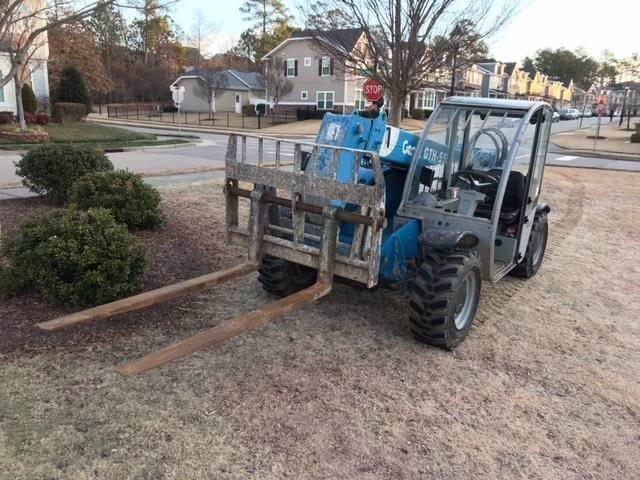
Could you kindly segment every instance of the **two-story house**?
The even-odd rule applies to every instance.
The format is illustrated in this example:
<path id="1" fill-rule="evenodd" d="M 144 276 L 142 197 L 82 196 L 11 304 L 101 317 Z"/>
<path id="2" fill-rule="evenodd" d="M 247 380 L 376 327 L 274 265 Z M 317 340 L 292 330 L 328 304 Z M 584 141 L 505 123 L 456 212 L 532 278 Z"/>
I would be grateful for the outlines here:
<path id="1" fill-rule="evenodd" d="M 44 109 L 48 108 L 49 102 L 49 86 L 47 64 L 49 53 L 47 33 L 43 32 L 36 40 L 32 49 L 27 67 L 23 73 L 26 82 L 30 84 L 39 102 L 39 108 Z M 13 80 L 0 88 L 0 111 L 10 111 L 16 114 L 16 94 Z M 4 39 L 0 44 L 0 79 L 11 69 L 10 54 L 11 48 L 10 39 Z M 28 16 L 30 12 L 41 12 L 46 10 L 46 0 L 25 0 L 20 7 L 19 14 L 24 17 Z M 38 15 L 33 18 L 33 22 L 29 22 L 31 28 L 38 28 L 46 21 L 43 15 Z M 19 36 L 20 32 L 15 32 L 15 36 Z"/>
<path id="2" fill-rule="evenodd" d="M 350 28 L 323 33 L 321 37 L 309 31 L 298 32 L 282 42 L 262 58 L 265 63 L 265 68 L 272 68 L 270 62 L 273 58 L 282 58 L 284 74 L 293 85 L 292 91 L 279 102 L 278 108 L 282 109 L 305 108 L 344 113 L 365 108 L 365 100 L 362 93 L 362 85 L 366 78 L 352 69 L 346 68 L 328 53 L 329 49 L 323 48 L 319 42 L 328 42 L 345 50 L 361 49 L 366 41 L 362 29 Z M 267 80 L 266 88 L 268 97 L 269 84 Z"/>

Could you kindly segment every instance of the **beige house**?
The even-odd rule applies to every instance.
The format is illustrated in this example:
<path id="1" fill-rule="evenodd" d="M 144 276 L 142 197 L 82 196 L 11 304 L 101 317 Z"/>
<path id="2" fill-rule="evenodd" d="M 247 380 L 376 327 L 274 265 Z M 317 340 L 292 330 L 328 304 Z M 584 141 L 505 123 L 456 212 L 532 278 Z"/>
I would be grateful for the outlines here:
<path id="1" fill-rule="evenodd" d="M 27 69 L 23 74 L 27 76 L 26 83 L 30 84 L 38 100 L 40 109 L 45 110 L 49 107 L 49 98 L 50 98 L 48 77 L 47 62 L 49 55 L 48 40 L 46 31 L 38 36 L 31 51 Z M 0 87 L 0 111 L 8 111 L 16 113 L 16 94 L 13 80 L 3 87 Z M 20 7 L 19 14 L 26 17 L 32 12 L 41 12 L 46 10 L 46 0 L 25 0 Z M 8 39 L 0 44 L 0 79 L 12 68 L 7 43 Z M 31 30 L 42 26 L 45 20 L 43 15 L 37 15 L 30 18 L 25 24 L 27 29 Z M 17 36 L 21 36 L 21 32 L 16 32 Z"/>
<path id="2" fill-rule="evenodd" d="M 354 28 L 326 32 L 322 38 L 315 37 L 308 31 L 295 33 L 277 46 L 261 59 L 265 62 L 265 68 L 270 68 L 270 60 L 277 57 L 283 60 L 284 75 L 293 83 L 293 90 L 279 102 L 279 108 L 305 108 L 346 113 L 356 109 L 365 109 L 365 101 L 361 91 L 364 77 L 344 68 L 321 47 L 319 42 L 325 41 L 349 50 L 360 48 L 365 41 L 362 29 Z M 269 86 L 267 83 L 266 88 L 268 93 Z"/>
<path id="3" fill-rule="evenodd" d="M 211 107 L 214 112 L 230 112 L 241 113 L 243 105 L 254 105 L 260 103 L 266 103 L 265 96 L 265 83 L 264 78 L 261 74 L 253 72 L 242 72 L 229 68 L 226 72 L 225 85 L 216 91 Z M 184 86 L 185 90 L 181 110 L 187 112 L 209 112 L 209 105 L 207 99 L 198 95 L 198 85 L 203 73 L 198 69 L 191 69 L 173 82 L 172 86 Z"/>

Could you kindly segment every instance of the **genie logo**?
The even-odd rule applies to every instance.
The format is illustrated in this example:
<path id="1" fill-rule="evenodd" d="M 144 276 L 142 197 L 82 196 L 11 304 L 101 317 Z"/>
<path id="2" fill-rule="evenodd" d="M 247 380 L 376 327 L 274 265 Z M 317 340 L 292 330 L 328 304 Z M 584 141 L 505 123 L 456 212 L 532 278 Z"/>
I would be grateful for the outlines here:
<path id="1" fill-rule="evenodd" d="M 404 140 L 403 144 L 402 145 L 402 152 L 407 155 L 412 156 L 415 151 L 415 146 L 410 144 L 408 140 Z"/>

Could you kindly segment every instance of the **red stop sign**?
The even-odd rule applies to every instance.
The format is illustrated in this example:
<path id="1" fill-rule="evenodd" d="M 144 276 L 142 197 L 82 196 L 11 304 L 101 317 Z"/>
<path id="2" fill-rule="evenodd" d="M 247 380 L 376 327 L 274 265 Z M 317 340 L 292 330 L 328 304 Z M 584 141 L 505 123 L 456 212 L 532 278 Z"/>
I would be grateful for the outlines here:
<path id="1" fill-rule="evenodd" d="M 370 77 L 364 82 L 363 87 L 363 94 L 367 101 L 372 102 L 376 102 L 382 98 L 384 94 L 384 87 L 376 78 Z"/>

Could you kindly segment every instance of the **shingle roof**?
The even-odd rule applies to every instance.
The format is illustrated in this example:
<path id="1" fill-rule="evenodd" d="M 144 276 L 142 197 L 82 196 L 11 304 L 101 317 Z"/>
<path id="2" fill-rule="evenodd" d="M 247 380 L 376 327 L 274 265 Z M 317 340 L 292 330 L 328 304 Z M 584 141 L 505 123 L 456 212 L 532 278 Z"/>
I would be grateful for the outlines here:
<path id="1" fill-rule="evenodd" d="M 517 62 L 505 62 L 505 73 L 509 75 L 511 75 L 513 72 L 517 64 Z"/>
<path id="2" fill-rule="evenodd" d="M 250 90 L 265 90 L 265 80 L 261 74 L 252 72 L 242 72 L 235 70 L 226 70 L 226 81 L 223 88 L 231 90 L 249 91 Z M 220 71 L 202 68 L 193 68 L 192 70 L 188 71 L 185 77 L 195 77 L 201 75 L 205 72 L 210 71 Z"/>
<path id="3" fill-rule="evenodd" d="M 343 47 L 348 51 L 352 50 L 361 36 L 363 31 L 363 28 L 350 28 L 346 29 L 340 29 L 322 32 L 312 29 L 308 29 L 292 33 L 291 38 L 318 37 L 322 38 L 332 43 L 337 46 Z"/>
<path id="4" fill-rule="evenodd" d="M 259 73 L 253 72 L 242 72 L 234 69 L 230 69 L 229 72 L 233 75 L 237 77 L 251 89 L 254 90 L 265 90 L 265 80 L 263 76 Z"/>

